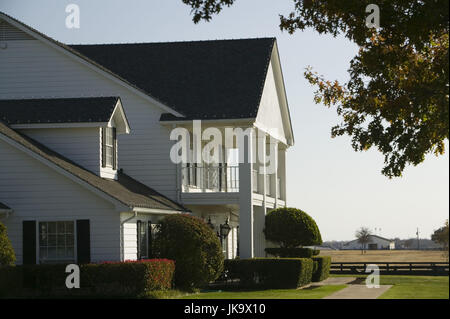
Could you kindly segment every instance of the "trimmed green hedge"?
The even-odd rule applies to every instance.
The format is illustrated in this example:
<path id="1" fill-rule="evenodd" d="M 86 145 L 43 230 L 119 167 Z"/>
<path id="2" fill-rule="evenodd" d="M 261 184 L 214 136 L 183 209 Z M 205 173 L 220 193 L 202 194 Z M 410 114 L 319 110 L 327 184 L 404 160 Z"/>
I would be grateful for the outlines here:
<path id="1" fill-rule="evenodd" d="M 310 258 L 314 256 L 314 250 L 309 248 L 266 248 L 265 250 L 267 254 L 277 257 L 286 258 Z"/>
<path id="2" fill-rule="evenodd" d="M 173 261 L 164 259 L 153 260 L 118 262 L 80 265 L 80 289 L 67 289 L 65 283 L 66 279 L 69 274 L 65 272 L 66 266 L 62 264 L 50 265 L 32 265 L 0 267 L 0 297 L 19 297 L 23 296 L 42 297 L 87 296 L 109 297 L 114 296 L 122 296 L 139 297 L 150 291 L 171 289 L 176 265 Z"/>
<path id="3" fill-rule="evenodd" d="M 315 282 L 323 281 L 329 277 L 331 264 L 331 257 L 329 256 L 322 256 L 318 257 L 313 257 L 312 259 L 314 264 L 313 266 L 312 281 Z"/>
<path id="4" fill-rule="evenodd" d="M 285 289 L 292 288 L 297 288 L 310 283 L 312 279 L 313 263 L 312 259 L 304 258 L 256 258 L 254 259 L 245 259 L 225 260 L 225 272 L 228 279 L 239 279 L 241 287 L 245 288 L 256 287 L 272 289 L 277 288 Z"/>
<path id="5" fill-rule="evenodd" d="M 219 238 L 215 232 L 201 219 L 194 216 L 182 214 L 174 214 L 165 217 L 158 226 L 154 242 L 154 250 L 158 257 L 174 260 L 176 264 L 175 283 L 176 287 L 184 289 L 189 289 L 202 287 L 215 280 L 219 277 L 223 270 L 223 262 L 224 258 Z"/>
<path id="6" fill-rule="evenodd" d="M 277 244 L 281 247 L 288 248 L 293 248 L 303 246 L 307 246 L 322 245 L 322 239 L 321 234 L 317 225 L 313 218 L 306 213 L 299 209 L 286 207 L 282 207 L 271 211 L 265 216 L 265 225 L 264 232 L 266 239 Z"/>

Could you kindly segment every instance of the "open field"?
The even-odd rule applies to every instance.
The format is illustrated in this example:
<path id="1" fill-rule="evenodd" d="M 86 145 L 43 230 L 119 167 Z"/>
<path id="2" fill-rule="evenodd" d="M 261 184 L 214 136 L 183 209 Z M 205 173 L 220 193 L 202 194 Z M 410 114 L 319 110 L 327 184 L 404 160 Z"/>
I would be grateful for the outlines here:
<path id="1" fill-rule="evenodd" d="M 444 256 L 442 251 L 429 251 L 407 250 L 367 250 L 365 254 L 361 254 L 361 250 L 322 250 L 320 254 L 322 256 L 332 256 L 332 262 L 445 262 L 447 261 Z"/>

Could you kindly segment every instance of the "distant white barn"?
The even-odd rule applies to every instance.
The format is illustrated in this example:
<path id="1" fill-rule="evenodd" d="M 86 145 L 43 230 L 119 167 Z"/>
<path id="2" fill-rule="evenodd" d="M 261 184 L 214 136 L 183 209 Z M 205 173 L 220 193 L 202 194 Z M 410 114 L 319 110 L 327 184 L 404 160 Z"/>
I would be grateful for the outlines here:
<path id="1" fill-rule="evenodd" d="M 366 243 L 364 248 L 361 243 L 359 243 L 357 239 L 354 240 L 349 242 L 342 247 L 342 249 L 347 250 L 351 250 L 362 249 L 362 248 L 370 250 L 378 250 L 382 249 L 387 250 L 394 250 L 395 248 L 395 242 L 392 240 L 384 238 L 380 236 L 374 235 L 370 235 L 370 240 L 368 244 L 367 245 Z"/>

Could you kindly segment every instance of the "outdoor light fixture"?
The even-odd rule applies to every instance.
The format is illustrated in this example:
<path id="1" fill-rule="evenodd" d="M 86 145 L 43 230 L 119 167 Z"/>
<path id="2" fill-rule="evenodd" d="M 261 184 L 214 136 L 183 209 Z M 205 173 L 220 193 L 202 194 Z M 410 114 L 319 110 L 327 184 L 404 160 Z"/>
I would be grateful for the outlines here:
<path id="1" fill-rule="evenodd" d="M 225 223 L 220 225 L 220 237 L 224 239 L 227 237 L 231 229 L 231 228 L 228 223 L 228 218 Z"/>
<path id="2" fill-rule="evenodd" d="M 211 219 L 209 216 L 207 224 L 210 228 L 210 229 L 215 230 L 215 226 L 212 224 Z"/>

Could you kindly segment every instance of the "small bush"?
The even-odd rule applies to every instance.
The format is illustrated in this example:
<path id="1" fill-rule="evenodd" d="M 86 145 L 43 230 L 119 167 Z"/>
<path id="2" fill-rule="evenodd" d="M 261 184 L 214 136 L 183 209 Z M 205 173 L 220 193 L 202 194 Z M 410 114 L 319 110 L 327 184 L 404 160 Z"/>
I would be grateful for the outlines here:
<path id="1" fill-rule="evenodd" d="M 310 258 L 312 257 L 314 252 L 312 249 L 308 248 L 266 248 L 265 251 L 270 255 L 283 258 Z"/>
<path id="2" fill-rule="evenodd" d="M 314 249 L 313 252 L 313 256 L 318 256 L 320 254 L 320 250 Z"/>
<path id="3" fill-rule="evenodd" d="M 10 241 L 8 237 L 6 228 L 0 221 L 0 266 L 3 266 L 14 265 L 14 264 L 16 260 L 15 254 Z"/>
<path id="4" fill-rule="evenodd" d="M 0 297 L 55 297 L 74 296 L 119 297 L 123 296 L 134 297 L 144 296 L 151 291 L 158 291 L 170 289 L 172 285 L 175 268 L 174 262 L 169 260 L 144 260 L 146 261 L 121 262 L 80 265 L 80 289 L 67 289 L 65 282 L 68 275 L 65 271 L 66 265 L 61 264 L 49 265 L 31 265 L 0 267 Z"/>
<path id="5" fill-rule="evenodd" d="M 282 289 L 297 288 L 305 285 L 311 282 L 313 267 L 313 260 L 305 258 L 290 259 L 280 258 L 257 258 L 255 259 L 245 259 L 225 260 L 225 271 L 228 279 L 239 279 L 241 288 L 251 288 L 256 287 L 260 288 L 273 289 L 277 288 Z"/>
<path id="6" fill-rule="evenodd" d="M 202 219 L 188 215 L 178 214 L 165 217 L 158 226 L 155 241 L 155 250 L 159 257 L 174 260 L 176 264 L 175 281 L 176 286 L 183 289 L 192 289 L 204 286 L 210 282 L 216 280 L 223 271 L 223 263 L 224 257 L 222 251 L 220 242 L 217 236 L 207 225 Z"/>
<path id="7" fill-rule="evenodd" d="M 81 266 L 81 280 L 83 286 L 90 289 L 93 294 L 102 295 L 109 295 L 140 296 L 149 292 L 149 291 L 166 290 L 171 288 L 174 277 L 175 269 L 175 262 L 165 259 L 155 259 L 153 260 L 130 261 L 122 262 L 110 262 L 99 264 L 90 264 Z"/>
<path id="8" fill-rule="evenodd" d="M 312 259 L 314 264 L 313 267 L 312 281 L 317 282 L 322 281 L 328 278 L 330 274 L 331 261 L 331 257 L 329 256 L 321 256 L 319 257 L 313 257 Z"/>
<path id="9" fill-rule="evenodd" d="M 298 209 L 283 207 L 272 211 L 267 214 L 265 220 L 265 226 L 264 233 L 267 240 L 277 243 L 283 248 L 293 248 L 303 246 L 322 245 L 322 240 L 321 235 L 318 227 L 313 218 L 304 212 Z"/>

